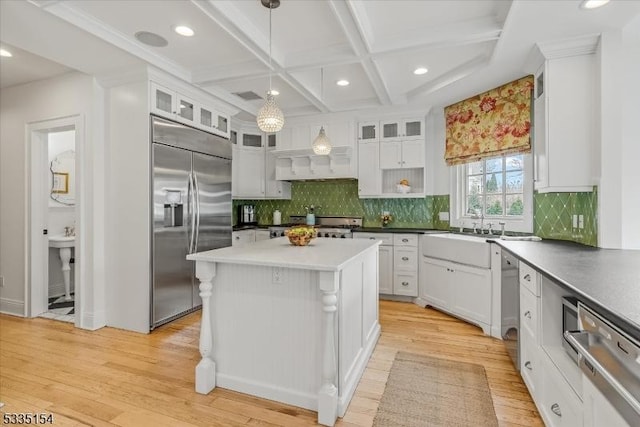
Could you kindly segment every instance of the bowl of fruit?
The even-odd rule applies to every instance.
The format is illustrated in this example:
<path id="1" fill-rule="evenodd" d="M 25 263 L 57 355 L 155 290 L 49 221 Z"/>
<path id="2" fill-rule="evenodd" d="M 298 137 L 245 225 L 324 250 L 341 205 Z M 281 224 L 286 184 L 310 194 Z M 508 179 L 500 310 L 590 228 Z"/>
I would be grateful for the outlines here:
<path id="1" fill-rule="evenodd" d="M 316 237 L 317 233 L 314 227 L 310 226 L 297 226 L 285 230 L 285 234 L 288 238 L 291 244 L 297 246 L 305 246 L 309 244 L 312 239 Z"/>
<path id="2" fill-rule="evenodd" d="M 409 181 L 406 179 L 402 179 L 397 185 L 396 189 L 398 193 L 406 194 L 410 192 L 411 188 L 409 185 Z"/>

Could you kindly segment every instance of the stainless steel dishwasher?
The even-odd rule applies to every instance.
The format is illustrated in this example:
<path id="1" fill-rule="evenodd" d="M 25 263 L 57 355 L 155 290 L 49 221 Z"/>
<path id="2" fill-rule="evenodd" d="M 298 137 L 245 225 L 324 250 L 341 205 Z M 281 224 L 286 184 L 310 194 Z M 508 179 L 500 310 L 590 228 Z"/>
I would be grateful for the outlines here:
<path id="1" fill-rule="evenodd" d="M 578 316 L 580 320 L 581 331 L 568 331 L 564 333 L 565 339 L 578 351 L 578 362 L 581 369 L 594 386 L 608 401 L 625 421 L 631 426 L 640 426 L 640 343 L 628 336 L 593 310 L 579 302 L 578 307 Z M 607 425 L 614 425 L 608 420 Z"/>
<path id="2" fill-rule="evenodd" d="M 518 262 L 516 258 L 505 250 L 501 250 L 501 334 L 508 353 L 516 369 L 520 371 L 519 348 L 519 285 Z"/>

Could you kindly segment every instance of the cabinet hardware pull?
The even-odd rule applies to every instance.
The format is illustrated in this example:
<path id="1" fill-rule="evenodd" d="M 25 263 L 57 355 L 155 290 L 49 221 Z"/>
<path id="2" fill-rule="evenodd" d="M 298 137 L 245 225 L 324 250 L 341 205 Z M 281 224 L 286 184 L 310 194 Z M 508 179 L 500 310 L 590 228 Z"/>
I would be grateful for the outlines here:
<path id="1" fill-rule="evenodd" d="M 528 361 L 524 363 L 525 368 L 526 368 L 530 370 L 532 370 L 531 363 L 532 362 Z"/>
<path id="2" fill-rule="evenodd" d="M 524 277 L 524 280 L 529 281 L 531 281 L 531 277 L 530 274 L 526 274 Z"/>
<path id="3" fill-rule="evenodd" d="M 531 313 L 530 311 L 526 311 L 524 314 L 525 317 L 529 319 L 531 319 Z"/>
<path id="4" fill-rule="evenodd" d="M 407 282 L 402 282 L 402 286 L 407 286 L 410 284 Z"/>
<path id="5" fill-rule="evenodd" d="M 408 242 L 408 239 L 404 238 L 403 237 L 402 242 L 406 242 L 404 243 Z"/>
<path id="6" fill-rule="evenodd" d="M 375 237 L 371 237 L 368 239 L 372 240 L 375 240 Z"/>
<path id="7" fill-rule="evenodd" d="M 410 259 L 407 257 L 402 257 L 403 262 L 404 261 L 408 261 Z"/>
<path id="8" fill-rule="evenodd" d="M 238 236 L 236 236 L 235 239 L 238 240 L 241 238 Z"/>
<path id="9" fill-rule="evenodd" d="M 559 404 L 555 403 L 551 406 L 551 411 L 556 415 L 560 417 L 562 417 L 561 410 Z"/>

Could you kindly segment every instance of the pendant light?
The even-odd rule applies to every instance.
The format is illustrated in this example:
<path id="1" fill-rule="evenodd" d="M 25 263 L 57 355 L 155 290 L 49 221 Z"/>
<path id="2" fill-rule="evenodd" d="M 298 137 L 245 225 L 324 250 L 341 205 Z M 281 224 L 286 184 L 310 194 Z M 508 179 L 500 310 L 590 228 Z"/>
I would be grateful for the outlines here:
<path id="1" fill-rule="evenodd" d="M 280 0 L 261 0 L 262 5 L 269 8 L 269 92 L 268 90 L 265 103 L 258 112 L 257 117 L 257 124 L 260 130 L 265 132 L 272 133 L 280 131 L 284 124 L 284 118 L 282 112 L 276 103 L 272 91 L 272 53 L 271 49 L 272 39 L 272 9 L 279 7 L 280 3 Z"/>
<path id="2" fill-rule="evenodd" d="M 324 129 L 322 125 L 318 135 L 315 139 L 312 145 L 312 148 L 315 154 L 320 155 L 328 155 L 331 151 L 332 147 L 329 139 L 326 134 Z M 323 73 L 323 68 L 321 68 L 321 101 L 323 98 L 323 80 L 324 82 Z"/>

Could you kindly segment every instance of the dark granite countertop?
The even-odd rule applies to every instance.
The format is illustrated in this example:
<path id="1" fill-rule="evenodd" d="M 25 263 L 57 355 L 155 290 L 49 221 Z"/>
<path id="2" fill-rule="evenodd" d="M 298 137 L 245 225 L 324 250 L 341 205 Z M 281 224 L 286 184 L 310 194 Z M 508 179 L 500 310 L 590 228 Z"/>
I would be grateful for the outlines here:
<path id="1" fill-rule="evenodd" d="M 361 227 L 352 231 L 357 232 L 368 232 L 391 233 L 408 233 L 417 234 L 440 233 L 446 233 L 449 231 L 445 230 L 424 229 L 420 228 L 393 228 L 371 227 Z"/>
<path id="2" fill-rule="evenodd" d="M 494 240 L 495 242 L 558 284 L 573 292 L 588 305 L 616 324 L 640 342 L 640 250 L 623 250 L 595 248 L 573 243 L 547 240 L 539 242 Z"/>

